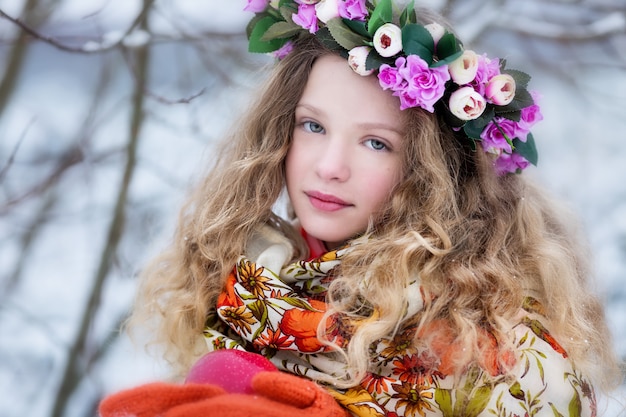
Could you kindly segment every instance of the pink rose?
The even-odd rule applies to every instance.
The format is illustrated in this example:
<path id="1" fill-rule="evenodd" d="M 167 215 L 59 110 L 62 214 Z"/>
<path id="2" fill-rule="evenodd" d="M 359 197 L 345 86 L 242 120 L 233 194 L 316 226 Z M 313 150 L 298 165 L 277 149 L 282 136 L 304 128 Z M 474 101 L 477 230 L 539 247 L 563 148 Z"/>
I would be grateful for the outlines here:
<path id="1" fill-rule="evenodd" d="M 495 159 L 494 164 L 495 169 L 497 175 L 504 175 L 510 173 L 516 173 L 526 168 L 530 165 L 530 162 L 520 155 L 516 153 L 509 154 L 507 153 L 502 153 Z"/>
<path id="2" fill-rule="evenodd" d="M 418 100 L 415 96 L 411 95 L 405 90 L 398 90 L 392 94 L 400 99 L 400 109 L 403 110 L 410 108 L 416 107 L 420 106 L 420 102 Z"/>
<path id="3" fill-rule="evenodd" d="M 477 93 L 472 87 L 467 86 L 460 88 L 451 94 L 449 101 L 449 107 L 452 114 L 461 120 L 467 121 L 468 120 L 472 120 L 478 118 L 484 111 L 486 106 L 486 102 L 483 96 Z"/>
<path id="4" fill-rule="evenodd" d="M 395 62 L 395 67 L 385 64 L 381 65 L 378 72 L 378 77 L 380 86 L 385 90 L 391 89 L 392 91 L 396 91 L 404 89 L 407 83 L 405 79 L 399 74 L 398 68 L 405 66 L 406 59 L 403 57 L 398 57 Z"/>
<path id="5" fill-rule="evenodd" d="M 516 90 L 516 86 L 515 81 L 511 75 L 507 74 L 500 74 L 491 78 L 488 82 L 485 89 L 485 97 L 492 103 L 498 105 L 506 105 L 512 102 L 514 98 Z"/>
<path id="6" fill-rule="evenodd" d="M 268 4 L 269 4 L 269 0 L 247 0 L 247 4 L 244 8 L 243 10 L 248 11 L 255 13 L 259 13 L 265 10 Z"/>
<path id="7" fill-rule="evenodd" d="M 373 39 L 374 47 L 380 56 L 385 57 L 390 57 L 399 53 L 402 49 L 402 36 L 401 29 L 397 26 L 391 23 L 386 23 L 376 30 Z"/>
<path id="8" fill-rule="evenodd" d="M 488 81 L 496 75 L 500 74 L 499 59 L 490 59 L 484 54 L 478 57 L 478 66 L 475 78 L 470 84 L 473 86 L 476 91 L 483 95 L 484 95 L 485 91 L 485 87 Z"/>
<path id="9" fill-rule="evenodd" d="M 465 50 L 461 56 L 449 64 L 449 71 L 452 79 L 456 84 L 461 85 L 467 84 L 474 80 L 475 77 L 478 70 L 478 55 L 473 51 L 469 50 Z"/>
<path id="10" fill-rule="evenodd" d="M 365 0 L 345 0 L 339 2 L 339 13 L 341 17 L 352 20 L 357 20 L 364 21 L 367 14 L 367 10 L 365 6 Z"/>
<path id="11" fill-rule="evenodd" d="M 510 153 L 513 151 L 509 140 L 511 141 L 518 136 L 518 126 L 516 122 L 502 117 L 495 117 L 493 121 L 491 121 L 483 131 L 480 136 L 482 140 L 482 147 L 487 152 L 499 155 L 503 152 Z"/>
<path id="12" fill-rule="evenodd" d="M 293 42 L 291 41 L 287 41 L 282 47 L 277 50 L 273 52 L 274 57 L 275 57 L 280 60 L 287 56 L 293 49 Z"/>
<path id="13" fill-rule="evenodd" d="M 540 107 L 537 103 L 539 97 L 537 93 L 532 90 L 530 93 L 534 101 L 534 104 L 525 108 L 521 109 L 521 115 L 519 124 L 521 128 L 530 131 L 531 127 L 535 125 L 539 121 L 543 120 L 543 116 L 541 112 Z"/>
<path id="14" fill-rule="evenodd" d="M 434 105 L 443 95 L 445 91 L 445 83 L 451 78 L 447 66 L 443 65 L 439 67 L 429 68 L 428 64 L 421 58 L 416 55 L 409 55 L 406 59 L 405 65 L 399 69 L 399 73 L 407 82 L 406 88 L 402 93 L 408 97 L 404 100 L 407 104 L 413 101 L 416 103 L 413 107 L 417 105 L 432 113 L 434 112 Z"/>
<path id="15" fill-rule="evenodd" d="M 311 33 L 317 32 L 318 28 L 317 18 L 315 8 L 315 6 L 310 4 L 299 4 L 298 9 L 298 13 L 292 15 L 293 22 L 307 30 Z"/>

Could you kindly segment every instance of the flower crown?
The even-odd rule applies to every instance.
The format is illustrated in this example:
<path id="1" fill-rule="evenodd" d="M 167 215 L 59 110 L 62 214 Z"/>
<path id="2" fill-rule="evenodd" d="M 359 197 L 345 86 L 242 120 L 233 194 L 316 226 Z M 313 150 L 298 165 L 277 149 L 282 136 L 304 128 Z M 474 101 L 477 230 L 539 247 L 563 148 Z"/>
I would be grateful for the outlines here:
<path id="1" fill-rule="evenodd" d="M 530 164 L 537 165 L 537 151 L 530 128 L 543 118 L 536 102 L 537 94 L 526 89 L 531 76 L 520 71 L 505 69 L 506 60 L 489 58 L 464 49 L 460 40 L 438 23 L 418 24 L 413 0 L 409 2 L 395 22 L 391 0 L 248 0 L 245 10 L 256 13 L 247 28 L 250 52 L 271 53 L 280 60 L 291 51 L 294 39 L 304 31 L 312 32 L 324 46 L 342 54 L 356 73 L 364 76 L 376 73 L 381 87 L 400 99 L 400 108 L 420 107 L 430 112 L 443 115 L 445 122 L 464 138 L 475 150 L 477 141 L 485 152 L 494 156 L 494 166 L 498 174 L 519 173 Z"/>

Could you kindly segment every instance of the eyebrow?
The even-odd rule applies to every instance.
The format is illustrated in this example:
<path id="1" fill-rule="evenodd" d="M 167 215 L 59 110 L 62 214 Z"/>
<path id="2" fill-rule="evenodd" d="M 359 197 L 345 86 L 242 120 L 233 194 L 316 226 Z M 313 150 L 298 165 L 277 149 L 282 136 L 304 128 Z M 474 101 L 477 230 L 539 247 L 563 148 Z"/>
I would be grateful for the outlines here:
<path id="1" fill-rule="evenodd" d="M 362 123 L 358 123 L 357 126 L 364 129 L 379 129 L 391 131 L 396 133 L 401 136 L 405 134 L 403 130 L 392 125 L 386 123 L 368 122 L 364 122 Z M 325 115 L 324 111 L 314 106 L 304 103 L 299 103 L 296 105 L 296 109 L 300 107 L 304 108 L 318 115 Z"/>
<path id="2" fill-rule="evenodd" d="M 391 125 L 384 123 L 376 123 L 366 122 L 364 123 L 359 123 L 358 126 L 363 128 L 372 130 L 375 129 L 379 129 L 391 131 L 396 133 L 401 136 L 405 133 L 403 130 Z"/>
<path id="3" fill-rule="evenodd" d="M 296 110 L 301 107 L 302 107 L 314 113 L 321 115 L 325 114 L 322 110 L 317 108 L 317 107 L 304 103 L 298 103 L 296 106 Z"/>

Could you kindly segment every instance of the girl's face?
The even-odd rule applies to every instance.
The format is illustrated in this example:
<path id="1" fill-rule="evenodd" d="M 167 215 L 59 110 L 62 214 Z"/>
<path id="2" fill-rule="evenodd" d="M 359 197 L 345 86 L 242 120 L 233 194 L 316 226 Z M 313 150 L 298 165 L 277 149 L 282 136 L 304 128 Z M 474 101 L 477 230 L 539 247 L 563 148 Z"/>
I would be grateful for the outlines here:
<path id="1" fill-rule="evenodd" d="M 404 116 L 400 110 L 398 100 L 380 87 L 375 76 L 364 77 L 355 73 L 343 58 L 333 55 L 327 55 L 318 59 L 315 63 L 295 112 L 295 125 L 292 144 L 286 157 L 286 176 L 288 193 L 297 217 L 305 231 L 310 235 L 326 242 L 328 248 L 332 249 L 366 230 L 371 216 L 389 199 L 391 189 L 400 181 L 404 125 Z"/>

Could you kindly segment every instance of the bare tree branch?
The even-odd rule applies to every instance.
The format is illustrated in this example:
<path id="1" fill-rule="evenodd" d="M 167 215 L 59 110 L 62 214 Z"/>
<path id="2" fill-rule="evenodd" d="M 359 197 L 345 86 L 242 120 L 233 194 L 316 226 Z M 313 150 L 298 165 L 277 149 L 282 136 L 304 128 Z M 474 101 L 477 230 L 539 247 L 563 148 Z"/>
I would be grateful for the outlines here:
<path id="1" fill-rule="evenodd" d="M 24 266 L 28 264 L 31 259 L 32 247 L 40 233 L 48 218 L 49 213 L 58 201 L 56 190 L 51 190 L 45 197 L 40 205 L 34 218 L 26 228 L 25 232 L 20 235 L 20 254 L 11 272 L 8 274 L 0 300 L 0 305 L 4 303 L 11 295 L 17 286 L 21 278 Z"/>
<path id="2" fill-rule="evenodd" d="M 102 295 L 103 288 L 123 233 L 129 189 L 136 166 L 137 150 L 139 142 L 140 131 L 144 118 L 144 96 L 145 84 L 148 80 L 149 58 L 149 46 L 145 45 L 135 50 L 137 61 L 137 71 L 138 77 L 136 81 L 133 101 L 132 116 L 127 147 L 127 159 L 122 179 L 106 241 L 86 307 L 80 323 L 77 335 L 68 353 L 68 358 L 51 415 L 53 417 L 62 417 L 69 401 L 80 381 L 85 370 L 85 365 L 91 361 L 85 350 L 88 340 L 91 324 L 99 308 Z M 142 28 L 147 28 L 147 14 L 142 13 L 143 18 L 140 22 Z M 153 0 L 144 0 L 144 11 L 148 10 Z"/>
<path id="3" fill-rule="evenodd" d="M 21 31 L 11 50 L 9 58 L 7 60 L 7 66 L 1 83 L 0 84 L 0 115 L 2 115 L 7 104 L 9 102 L 17 83 L 26 54 L 28 47 L 28 43 L 26 42 L 27 36 L 26 32 Z M 26 11 L 34 9 L 38 0 L 28 0 L 24 7 L 25 12 Z M 0 9 L 0 17 L 3 13 Z"/>
<path id="4" fill-rule="evenodd" d="M 7 161 L 0 171 L 0 182 L 1 184 L 9 170 L 12 166 L 20 146 L 24 140 L 25 137 L 31 125 L 33 124 L 34 120 L 32 120 L 29 124 L 24 130 L 18 141 L 12 151 Z"/>
<path id="5" fill-rule="evenodd" d="M 56 38 L 44 35 L 40 33 L 19 19 L 12 17 L 1 9 L 0 10 L 0 18 L 5 18 L 22 29 L 26 33 L 37 39 L 47 43 L 63 51 L 75 53 L 99 53 L 114 49 L 123 45 L 125 37 L 132 33 L 140 24 L 144 20 L 153 4 L 155 0 L 145 0 L 142 9 L 121 38 L 117 41 L 109 45 L 104 46 L 100 48 L 90 48 L 69 46 L 57 40 Z"/>

